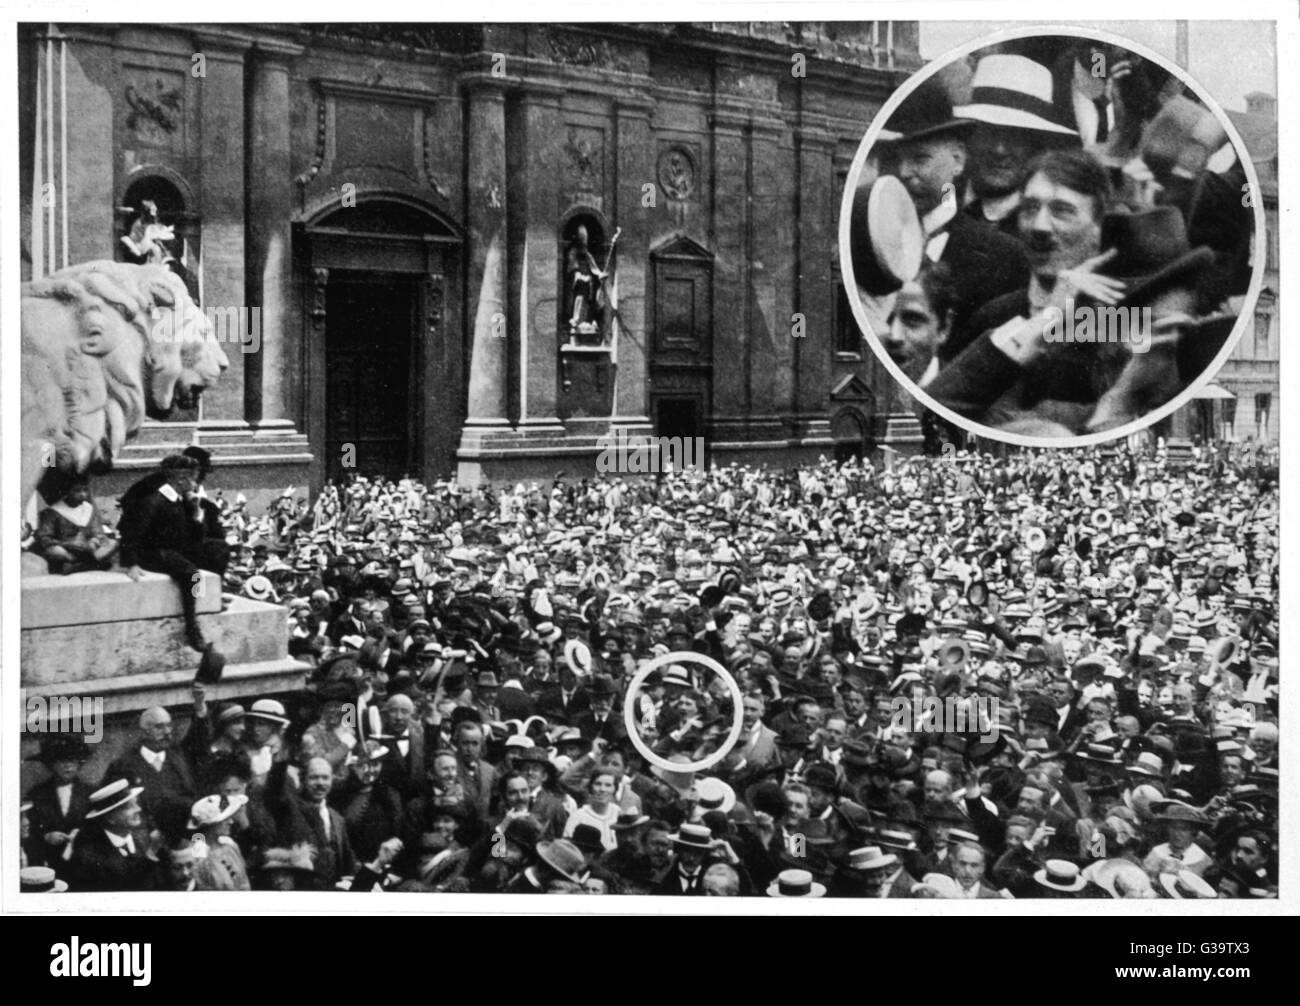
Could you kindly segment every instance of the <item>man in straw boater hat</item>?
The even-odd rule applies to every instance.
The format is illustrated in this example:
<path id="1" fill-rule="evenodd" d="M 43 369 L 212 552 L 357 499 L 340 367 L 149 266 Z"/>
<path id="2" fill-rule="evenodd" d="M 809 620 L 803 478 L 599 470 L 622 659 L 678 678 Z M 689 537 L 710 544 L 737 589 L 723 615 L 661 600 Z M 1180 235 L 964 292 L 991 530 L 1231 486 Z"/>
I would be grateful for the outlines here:
<path id="1" fill-rule="evenodd" d="M 1029 167 L 1037 155 L 1048 149 L 1080 145 L 1078 132 L 1068 121 L 1055 101 L 1052 70 L 1027 56 L 1008 52 L 983 55 L 975 66 L 969 101 L 953 109 L 955 117 L 973 123 L 968 136 L 968 200 L 962 212 L 991 224 L 1010 237 L 1019 239 L 1017 211 Z"/>
<path id="2" fill-rule="evenodd" d="M 78 891 L 95 892 L 143 890 L 150 886 L 155 865 L 148 855 L 148 839 L 139 798 L 144 791 L 142 786 L 133 786 L 127 778 L 109 776 L 110 781 L 92 794 L 84 825 L 73 840 L 70 874 L 73 888 Z"/>

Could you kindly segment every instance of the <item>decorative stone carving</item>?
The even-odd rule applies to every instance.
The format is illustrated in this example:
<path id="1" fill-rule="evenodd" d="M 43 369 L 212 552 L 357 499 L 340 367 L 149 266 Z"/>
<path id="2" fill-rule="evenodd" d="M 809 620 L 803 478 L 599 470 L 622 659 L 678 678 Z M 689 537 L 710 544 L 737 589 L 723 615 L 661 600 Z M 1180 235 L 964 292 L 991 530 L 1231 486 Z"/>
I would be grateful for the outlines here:
<path id="1" fill-rule="evenodd" d="M 603 192 L 604 174 L 604 131 L 596 127 L 573 126 L 568 130 L 568 138 L 564 149 L 569 161 L 571 188 L 577 192 Z"/>
<path id="2" fill-rule="evenodd" d="M 168 83 L 162 76 L 154 76 L 148 79 L 138 80 L 128 84 L 125 93 L 126 101 L 131 110 L 126 119 L 127 126 L 135 135 L 138 142 L 151 146 L 167 147 L 171 145 L 171 135 L 180 127 L 183 110 L 183 94 L 180 86 Z"/>
<path id="3" fill-rule="evenodd" d="M 662 150 L 658 162 L 658 179 L 661 189 L 670 199 L 684 201 L 691 197 L 696 187 L 696 163 L 693 155 L 685 146 L 674 145 Z"/>

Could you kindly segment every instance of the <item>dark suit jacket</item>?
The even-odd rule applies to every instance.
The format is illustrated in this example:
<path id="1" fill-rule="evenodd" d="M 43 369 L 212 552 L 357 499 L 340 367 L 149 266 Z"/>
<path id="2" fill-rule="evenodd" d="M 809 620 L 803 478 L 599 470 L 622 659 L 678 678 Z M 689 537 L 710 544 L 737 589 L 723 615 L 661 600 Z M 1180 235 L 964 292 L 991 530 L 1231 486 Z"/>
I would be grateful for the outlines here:
<path id="1" fill-rule="evenodd" d="M 590 700 L 586 689 L 580 685 L 571 698 L 567 708 L 563 705 L 561 686 L 557 683 L 549 683 L 538 693 L 535 703 L 537 713 L 547 718 L 550 723 L 571 726 L 579 715 L 590 710 Z"/>
<path id="2" fill-rule="evenodd" d="M 125 566 L 144 565 L 149 555 L 161 550 L 170 550 L 193 555 L 201 545 L 204 539 L 203 526 L 192 520 L 183 501 L 174 502 L 155 491 L 148 494 L 124 500 L 122 515 L 117 528 L 121 537 L 121 561 Z"/>
<path id="3" fill-rule="evenodd" d="M 69 880 L 69 887 L 74 891 L 100 892 L 146 890 L 150 888 L 153 880 L 155 864 L 144 854 L 145 840 L 142 833 L 134 834 L 135 854 L 127 854 L 114 847 L 98 821 L 94 821 L 84 827 L 75 840 Z"/>
<path id="4" fill-rule="evenodd" d="M 579 729 L 584 740 L 590 741 L 598 737 L 610 743 L 620 743 L 627 738 L 627 731 L 619 710 L 616 709 L 607 714 L 603 723 L 597 724 L 594 713 L 589 710 L 579 715 L 571 725 Z"/>
<path id="5" fill-rule="evenodd" d="M 1001 232 L 986 221 L 959 212 L 947 226 L 948 241 L 939 260 L 950 269 L 957 294 L 952 329 L 948 341 L 938 352 L 942 363 L 952 359 L 983 329 L 974 329 L 967 324 L 977 310 L 996 297 L 1027 288 L 1029 277 L 1029 264 L 1021 242 Z"/>
<path id="6" fill-rule="evenodd" d="M 73 781 L 68 813 L 64 815 L 61 810 L 56 791 L 56 779 L 52 777 L 30 789 L 26 797 L 33 805 L 28 814 L 32 838 L 25 845 L 33 865 L 54 865 L 57 869 L 64 851 L 63 847 L 47 846 L 43 836 L 51 831 L 69 833 L 81 827 L 90 806 L 89 797 L 94 788 L 78 779 Z"/>
<path id="7" fill-rule="evenodd" d="M 330 808 L 330 834 L 328 838 L 324 835 L 324 826 L 316 807 L 295 793 L 284 802 L 279 822 L 278 841 L 288 847 L 305 842 L 316 848 L 315 871 L 318 887 L 330 890 L 340 878 L 355 874 L 356 862 L 350 841 L 346 822 L 339 812 Z"/>
<path id="8" fill-rule="evenodd" d="M 425 789 L 428 767 L 435 745 L 430 743 L 428 732 L 431 728 L 419 722 L 412 722 L 408 729 L 407 738 L 409 742 L 407 754 L 403 756 L 396 742 L 391 740 L 382 742 L 389 748 L 381 767 L 380 783 L 396 790 L 404 800 L 409 800 Z"/>
<path id="9" fill-rule="evenodd" d="M 129 751 L 112 762 L 107 771 L 101 785 L 123 777 L 144 788 L 139 801 L 149 827 L 177 833 L 183 831 L 188 821 L 191 808 L 200 797 L 194 773 L 181 744 L 174 744 L 168 749 L 162 770 L 156 771 L 140 754 L 140 745 L 136 744 Z"/>

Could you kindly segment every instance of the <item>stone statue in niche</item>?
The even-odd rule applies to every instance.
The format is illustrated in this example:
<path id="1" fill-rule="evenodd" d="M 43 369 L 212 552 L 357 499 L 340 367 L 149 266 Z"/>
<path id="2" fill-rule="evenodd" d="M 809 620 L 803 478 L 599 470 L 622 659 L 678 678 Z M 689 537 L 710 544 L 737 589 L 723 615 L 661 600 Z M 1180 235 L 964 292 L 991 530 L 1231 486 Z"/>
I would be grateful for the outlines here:
<path id="1" fill-rule="evenodd" d="M 567 328 L 570 335 L 593 336 L 603 334 L 605 298 L 603 294 L 607 271 L 599 266 L 588 245 L 588 232 L 585 225 L 579 225 L 566 253 L 565 267 L 566 283 L 566 310 Z"/>

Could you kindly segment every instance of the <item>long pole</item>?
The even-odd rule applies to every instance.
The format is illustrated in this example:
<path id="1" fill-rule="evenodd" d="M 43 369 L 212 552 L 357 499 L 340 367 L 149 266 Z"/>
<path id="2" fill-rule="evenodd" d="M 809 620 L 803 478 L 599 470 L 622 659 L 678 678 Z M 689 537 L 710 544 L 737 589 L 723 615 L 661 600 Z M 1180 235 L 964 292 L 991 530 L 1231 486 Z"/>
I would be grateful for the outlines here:
<path id="1" fill-rule="evenodd" d="M 54 176 L 54 146 L 53 111 L 54 107 L 53 54 L 53 42 L 54 24 L 49 24 L 46 42 L 46 111 L 45 118 L 47 123 L 46 138 L 46 164 L 51 180 Z M 47 225 L 47 271 L 51 273 L 56 271 L 55 260 L 56 253 L 55 240 L 55 212 L 51 205 Z M 60 190 L 54 197 L 61 201 L 64 197 L 64 193 Z"/>
<path id="2" fill-rule="evenodd" d="M 67 173 L 68 169 L 67 106 L 67 43 L 65 38 L 60 37 L 60 123 L 61 145 L 60 158 L 62 241 L 62 267 L 66 268 L 69 264 L 68 189 Z"/>

